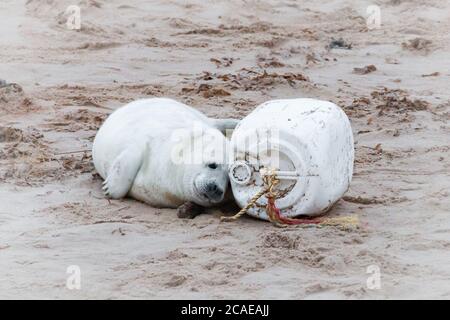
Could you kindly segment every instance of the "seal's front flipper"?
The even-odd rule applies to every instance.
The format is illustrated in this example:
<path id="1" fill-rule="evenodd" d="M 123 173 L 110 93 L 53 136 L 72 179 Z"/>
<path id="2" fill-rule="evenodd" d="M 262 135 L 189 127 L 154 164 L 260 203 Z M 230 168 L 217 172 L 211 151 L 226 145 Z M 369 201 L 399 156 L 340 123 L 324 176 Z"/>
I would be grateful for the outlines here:
<path id="1" fill-rule="evenodd" d="M 107 177 L 103 184 L 103 190 L 106 196 L 115 199 L 123 198 L 127 195 L 141 166 L 143 161 L 143 151 L 136 147 L 129 147 L 120 154 L 114 161 L 108 172 Z"/>
<path id="2" fill-rule="evenodd" d="M 198 215 L 202 213 L 203 213 L 205 208 L 192 202 L 187 202 L 177 208 L 177 214 L 178 218 L 188 219 L 192 219 L 196 217 Z"/>
<path id="3" fill-rule="evenodd" d="M 227 132 L 227 130 L 232 130 L 236 127 L 240 120 L 228 118 L 230 119 L 212 119 L 213 121 L 213 126 L 223 133 L 225 135 Z"/>

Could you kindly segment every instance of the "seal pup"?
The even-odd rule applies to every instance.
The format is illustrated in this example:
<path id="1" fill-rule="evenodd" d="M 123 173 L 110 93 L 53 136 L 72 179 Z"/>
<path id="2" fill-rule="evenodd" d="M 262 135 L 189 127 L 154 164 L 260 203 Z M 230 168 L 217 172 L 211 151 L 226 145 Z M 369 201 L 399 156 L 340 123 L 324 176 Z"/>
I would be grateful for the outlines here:
<path id="1" fill-rule="evenodd" d="M 94 165 L 100 176 L 104 179 L 103 190 L 108 197 L 117 199 L 129 196 L 155 207 L 165 207 L 174 208 L 182 206 L 179 212 L 180 217 L 192 217 L 201 212 L 201 207 L 208 207 L 222 202 L 227 191 L 228 179 L 226 160 L 228 141 L 224 135 L 225 130 L 234 128 L 239 121 L 232 119 L 210 119 L 200 112 L 182 103 L 166 98 L 152 98 L 132 102 L 114 111 L 106 120 L 99 130 L 94 140 L 92 152 Z M 187 202 L 191 204 L 181 206 Z"/>

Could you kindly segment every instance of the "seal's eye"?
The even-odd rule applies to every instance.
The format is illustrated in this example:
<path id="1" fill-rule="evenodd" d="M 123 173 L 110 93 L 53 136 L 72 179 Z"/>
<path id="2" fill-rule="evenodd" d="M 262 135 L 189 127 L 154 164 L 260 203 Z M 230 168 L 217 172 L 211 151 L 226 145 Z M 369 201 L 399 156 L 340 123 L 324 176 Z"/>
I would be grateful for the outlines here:
<path id="1" fill-rule="evenodd" d="M 216 163 L 211 163 L 207 165 L 209 166 L 208 167 L 211 169 L 217 169 L 217 167 L 218 167 Z"/>

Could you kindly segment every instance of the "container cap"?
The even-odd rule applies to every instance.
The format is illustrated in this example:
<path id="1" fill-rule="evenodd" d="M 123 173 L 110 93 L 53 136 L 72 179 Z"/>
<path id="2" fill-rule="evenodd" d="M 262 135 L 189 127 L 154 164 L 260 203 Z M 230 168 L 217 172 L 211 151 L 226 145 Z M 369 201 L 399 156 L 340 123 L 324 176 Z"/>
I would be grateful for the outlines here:
<path id="1" fill-rule="evenodd" d="M 238 204 L 242 207 L 246 205 L 252 197 L 264 187 L 262 176 L 266 170 L 275 170 L 279 182 L 274 190 L 280 194 L 275 203 L 279 209 L 289 208 L 302 198 L 305 192 L 305 181 L 304 179 L 306 168 L 299 149 L 287 141 L 277 141 L 274 143 L 269 144 L 270 148 L 260 147 L 252 149 L 258 151 L 256 154 L 248 153 L 239 153 L 235 158 L 229 169 L 229 174 L 234 196 Z M 257 205 L 247 212 L 251 215 L 265 219 L 265 206 L 267 203 L 267 199 L 264 196 L 257 201 Z"/>

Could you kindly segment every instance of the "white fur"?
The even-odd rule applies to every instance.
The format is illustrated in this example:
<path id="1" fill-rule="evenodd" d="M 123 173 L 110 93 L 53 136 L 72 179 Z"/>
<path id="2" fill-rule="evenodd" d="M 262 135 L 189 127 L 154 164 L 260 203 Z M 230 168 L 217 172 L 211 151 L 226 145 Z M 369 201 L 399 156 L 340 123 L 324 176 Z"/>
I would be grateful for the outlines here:
<path id="1" fill-rule="evenodd" d="M 204 158 L 200 163 L 179 163 L 172 161 L 177 150 L 182 150 L 189 155 L 189 136 L 196 141 L 204 141 L 205 137 L 213 137 L 210 142 L 203 143 L 210 149 L 219 149 L 223 146 L 227 146 L 228 142 L 218 129 L 231 128 L 237 123 L 232 120 L 216 120 L 210 119 L 198 111 L 174 100 L 163 98 L 153 98 L 133 102 L 113 112 L 98 131 L 94 141 L 92 154 L 95 168 L 104 180 L 104 190 L 107 195 L 113 198 L 120 198 L 128 195 L 151 205 L 161 207 L 176 207 L 187 201 L 191 201 L 203 206 L 207 206 L 220 202 L 224 198 L 211 200 L 204 195 L 203 191 L 208 182 L 214 182 L 225 193 L 228 183 L 227 169 L 225 164 L 218 163 L 218 168 L 214 170 L 208 167 L 208 163 L 217 162 L 203 149 L 193 151 L 195 156 L 202 151 Z M 180 139 L 176 142 L 174 138 L 178 135 Z"/>

